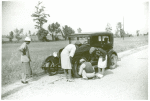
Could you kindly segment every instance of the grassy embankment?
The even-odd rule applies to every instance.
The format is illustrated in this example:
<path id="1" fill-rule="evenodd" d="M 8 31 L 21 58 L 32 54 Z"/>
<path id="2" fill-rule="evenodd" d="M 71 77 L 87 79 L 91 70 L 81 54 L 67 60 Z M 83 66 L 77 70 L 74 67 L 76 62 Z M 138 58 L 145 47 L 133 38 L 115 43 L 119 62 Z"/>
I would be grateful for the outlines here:
<path id="1" fill-rule="evenodd" d="M 22 43 L 8 43 L 6 44 L 2 44 L 2 72 L 2 86 L 5 85 L 9 84 L 21 79 L 20 73 L 21 71 L 21 69 L 20 54 L 17 49 Z M 70 42 L 66 41 L 58 41 L 54 42 L 32 42 L 29 46 L 31 58 L 32 59 L 31 66 L 33 71 L 33 75 L 35 75 L 43 72 L 43 70 L 41 70 L 40 66 L 42 62 L 48 55 L 53 53 L 55 51 L 59 52 L 59 49 L 64 47 Z M 149 44 L 148 43 L 148 37 L 146 36 L 142 36 L 138 37 L 126 37 L 124 40 L 120 38 L 115 38 L 114 41 L 114 49 L 116 52 L 120 52 L 145 45 Z"/>

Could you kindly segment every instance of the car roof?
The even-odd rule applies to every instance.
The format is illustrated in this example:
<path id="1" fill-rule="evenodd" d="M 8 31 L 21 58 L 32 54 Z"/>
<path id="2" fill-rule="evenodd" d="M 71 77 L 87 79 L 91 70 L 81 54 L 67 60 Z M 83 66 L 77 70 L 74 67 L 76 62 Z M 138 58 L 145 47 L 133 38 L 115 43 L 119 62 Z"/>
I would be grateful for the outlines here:
<path id="1" fill-rule="evenodd" d="M 113 33 L 109 32 L 85 32 L 83 33 L 77 33 L 70 35 L 67 36 L 70 37 L 87 37 L 94 36 L 107 35 L 113 35 Z"/>

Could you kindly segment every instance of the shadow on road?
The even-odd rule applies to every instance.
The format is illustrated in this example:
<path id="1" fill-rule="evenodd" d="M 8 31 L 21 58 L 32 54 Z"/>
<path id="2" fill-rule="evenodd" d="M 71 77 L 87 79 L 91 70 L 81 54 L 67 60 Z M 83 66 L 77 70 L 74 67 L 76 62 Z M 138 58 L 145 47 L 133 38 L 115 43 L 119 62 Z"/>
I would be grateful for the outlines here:
<path id="1" fill-rule="evenodd" d="M 113 71 L 112 73 L 113 69 L 105 69 L 105 75 L 113 74 Z M 98 68 L 95 68 L 95 72 L 98 73 Z M 118 67 L 118 66 L 117 65 L 117 67 Z"/>
<path id="2" fill-rule="evenodd" d="M 26 85 L 24 85 L 24 84 L 20 86 L 18 84 L 18 87 L 13 88 L 7 92 L 3 94 L 1 94 L 1 98 L 3 98 L 9 96 L 11 94 L 13 94 L 25 87 L 30 85 L 30 83 Z M 46 75 L 44 72 L 40 72 L 42 73 L 34 74 L 33 72 L 33 76 L 31 81 L 36 81 L 40 79 L 41 78 Z M 30 81 L 29 80 L 29 82 L 30 82 Z M 21 82 L 20 83 L 21 85 Z"/>
<path id="3" fill-rule="evenodd" d="M 1 95 L 2 100 L 4 97 L 10 96 L 8 95 L 13 94 L 25 87 L 29 85 L 23 85 L 21 86 L 20 86 L 9 91 Z"/>
<path id="4" fill-rule="evenodd" d="M 42 73 L 34 74 L 33 73 L 32 81 L 36 81 L 43 77 L 43 76 L 48 75 L 44 72 L 40 72 Z"/>
<path id="5" fill-rule="evenodd" d="M 35 81 L 37 81 L 43 77 L 47 75 L 49 75 L 44 72 L 40 72 L 42 73 L 34 74 L 33 72 L 33 76 L 31 80 L 29 80 L 29 84 L 24 85 L 24 84 L 20 86 L 19 84 L 18 87 L 11 88 L 10 90 L 3 94 L 1 94 L 1 98 L 3 99 L 8 96 L 15 93 L 20 90 L 24 88 L 25 87 L 30 85 L 30 82 Z M 54 75 L 53 74 L 53 76 L 54 76 Z M 21 82 L 20 83 L 21 85 Z"/>
<path id="6" fill-rule="evenodd" d="M 36 81 L 47 75 L 50 75 L 48 73 L 42 72 L 41 73 L 35 74 L 33 74 L 33 76 L 32 81 Z M 57 74 L 51 75 L 54 76 L 58 74 L 63 74 L 64 72 L 60 70 L 59 71 L 58 69 Z"/>
<path id="7" fill-rule="evenodd" d="M 105 75 L 109 75 L 114 73 L 110 70 L 106 70 L 105 73 Z"/>

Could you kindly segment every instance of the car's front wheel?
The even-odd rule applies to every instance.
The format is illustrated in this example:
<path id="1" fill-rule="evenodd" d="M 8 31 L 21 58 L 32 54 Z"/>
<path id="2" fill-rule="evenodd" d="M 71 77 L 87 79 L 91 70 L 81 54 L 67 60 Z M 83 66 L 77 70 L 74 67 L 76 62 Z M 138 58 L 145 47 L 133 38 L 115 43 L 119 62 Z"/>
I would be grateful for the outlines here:
<path id="1" fill-rule="evenodd" d="M 110 58 L 111 63 L 109 68 L 112 69 L 116 68 L 117 66 L 117 56 L 114 54 L 112 54 Z"/>
<path id="2" fill-rule="evenodd" d="M 79 72 L 80 65 L 76 62 L 78 61 L 76 61 L 73 66 L 72 73 L 73 71 L 73 75 L 75 78 L 79 78 L 82 77 L 78 74 Z"/>

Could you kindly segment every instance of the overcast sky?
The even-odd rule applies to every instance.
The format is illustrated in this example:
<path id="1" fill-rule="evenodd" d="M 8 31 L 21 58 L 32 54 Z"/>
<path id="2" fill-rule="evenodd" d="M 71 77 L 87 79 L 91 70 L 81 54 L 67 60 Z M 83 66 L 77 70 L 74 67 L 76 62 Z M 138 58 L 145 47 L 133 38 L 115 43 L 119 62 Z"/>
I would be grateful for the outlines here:
<path id="1" fill-rule="evenodd" d="M 113 33 L 116 29 L 116 26 L 117 22 L 123 22 L 123 15 L 124 17 L 124 23 L 125 31 L 134 34 L 136 33 L 136 30 L 140 30 L 140 33 L 147 33 L 148 29 L 148 5 L 149 5 L 148 1 L 142 0 L 138 1 L 132 0 L 102 0 L 51 0 L 43 0 L 43 5 L 46 7 L 44 12 L 50 14 L 50 16 L 47 20 L 49 21 L 45 24 L 44 23 L 44 28 L 47 29 L 48 25 L 54 22 L 57 22 L 61 24 L 61 26 L 67 25 L 71 27 L 77 32 L 77 28 L 81 28 L 83 33 L 84 32 L 101 31 L 105 31 L 105 26 L 106 28 L 107 23 L 110 23 L 113 29 Z M 31 16 L 35 11 L 35 6 L 37 5 L 38 1 L 34 0 L 23 0 L 21 1 L 2 1 L 2 34 L 9 34 L 9 32 L 14 30 L 16 28 L 20 29 L 21 28 L 25 29 L 24 30 L 24 34 L 30 30 L 32 33 L 37 31 L 37 29 L 34 29 L 35 22 L 33 22 L 33 18 Z"/>

